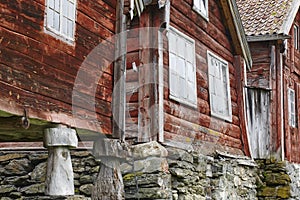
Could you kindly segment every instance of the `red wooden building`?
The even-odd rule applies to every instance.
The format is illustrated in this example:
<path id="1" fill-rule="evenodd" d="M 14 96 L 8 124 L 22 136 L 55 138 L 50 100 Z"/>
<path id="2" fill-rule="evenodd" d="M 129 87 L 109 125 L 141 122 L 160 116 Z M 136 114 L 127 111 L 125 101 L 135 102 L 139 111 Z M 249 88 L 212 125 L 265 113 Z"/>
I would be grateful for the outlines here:
<path id="1" fill-rule="evenodd" d="M 299 150 L 299 112 L 300 83 L 299 42 L 299 27 L 300 23 L 299 19 L 299 8 L 300 2 L 291 0 L 275 1 L 271 0 L 265 1 L 245 1 L 239 0 L 237 2 L 251 51 L 253 62 L 253 68 L 247 73 L 248 83 L 248 100 L 249 132 L 253 156 L 257 158 L 265 158 L 271 155 L 275 155 L 293 162 L 300 162 Z"/>
<path id="2" fill-rule="evenodd" d="M 194 0 L 174 1 L 162 0 L 154 1 L 142 0 L 128 1 L 100 0 L 96 1 L 74 0 L 25 1 L 5 1 L 0 3 L 0 96 L 0 141 L 5 142 L 44 141 L 45 147 L 49 147 L 48 166 L 60 164 L 60 154 L 67 158 L 70 167 L 67 171 L 72 174 L 71 160 L 67 148 L 77 146 L 77 136 L 83 141 L 105 137 L 135 143 L 157 140 L 163 144 L 190 150 L 195 149 L 205 154 L 212 154 L 217 150 L 242 155 L 250 155 L 246 118 L 245 99 L 246 71 L 251 68 L 252 62 L 248 45 L 235 1 L 227 0 Z M 74 193 L 71 174 L 68 179 L 56 176 L 55 170 L 48 169 L 46 193 L 52 195 L 68 195 Z M 118 152 L 106 151 L 106 147 L 115 148 L 115 140 L 105 140 L 106 144 L 94 147 L 118 156 Z M 69 185 L 65 191 L 60 191 L 58 185 Z M 57 169 L 64 170 L 63 165 L 59 165 Z"/>

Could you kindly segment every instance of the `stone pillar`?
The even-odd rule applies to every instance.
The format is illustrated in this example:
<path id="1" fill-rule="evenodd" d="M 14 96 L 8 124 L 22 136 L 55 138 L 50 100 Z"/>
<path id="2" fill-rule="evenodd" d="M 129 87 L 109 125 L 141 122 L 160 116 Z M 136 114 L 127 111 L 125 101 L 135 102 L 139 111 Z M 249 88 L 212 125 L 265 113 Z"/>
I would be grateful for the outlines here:
<path id="1" fill-rule="evenodd" d="M 101 164 L 99 173 L 97 179 L 95 180 L 94 187 L 92 193 L 92 200 L 120 200 L 124 199 L 124 188 L 122 175 L 120 169 L 120 160 L 125 159 L 129 152 L 123 149 L 122 145 L 120 144 L 119 140 L 115 139 L 102 138 L 94 143 L 93 155 L 94 153 L 95 158 L 101 160 Z"/>
<path id="2" fill-rule="evenodd" d="M 72 129 L 63 126 L 59 126 L 55 128 L 44 129 L 44 145 L 48 150 L 48 155 L 47 172 L 45 193 L 46 195 L 57 196 L 74 195 L 74 179 L 70 153 L 70 148 L 76 148 L 78 144 L 78 138 L 77 140 L 76 130 Z"/>

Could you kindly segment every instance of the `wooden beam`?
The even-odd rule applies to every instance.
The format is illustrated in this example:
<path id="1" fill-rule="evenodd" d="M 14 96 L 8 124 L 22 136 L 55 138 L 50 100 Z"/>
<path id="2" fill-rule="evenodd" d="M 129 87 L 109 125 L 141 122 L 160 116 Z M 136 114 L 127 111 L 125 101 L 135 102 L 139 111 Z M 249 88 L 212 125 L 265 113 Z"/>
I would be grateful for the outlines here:
<path id="1" fill-rule="evenodd" d="M 246 66 L 244 66 L 244 61 L 242 57 L 240 56 L 235 56 L 234 59 L 234 66 L 236 70 L 236 78 L 237 100 L 239 109 L 239 113 L 240 125 L 242 136 L 243 148 L 245 155 L 252 157 L 251 156 L 251 152 L 250 148 L 249 139 L 250 139 L 248 134 L 246 121 L 245 102 L 245 95 L 244 86 L 246 85 L 245 74 Z"/>
<path id="2" fill-rule="evenodd" d="M 125 81 L 126 67 L 127 41 L 126 27 L 127 17 L 123 14 L 124 4 L 124 0 L 118 0 L 116 11 L 117 12 L 116 29 L 117 39 L 115 47 L 115 56 L 116 60 L 114 63 L 114 81 L 113 104 L 113 137 L 125 140 L 125 117 L 126 95 L 126 79 Z"/>

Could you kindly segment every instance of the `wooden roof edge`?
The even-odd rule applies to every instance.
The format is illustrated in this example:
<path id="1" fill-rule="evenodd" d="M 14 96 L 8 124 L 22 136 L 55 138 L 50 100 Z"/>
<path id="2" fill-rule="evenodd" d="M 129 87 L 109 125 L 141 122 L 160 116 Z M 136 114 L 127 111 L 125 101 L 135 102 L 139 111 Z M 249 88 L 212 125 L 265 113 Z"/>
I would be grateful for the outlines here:
<path id="1" fill-rule="evenodd" d="M 294 0 L 291 5 L 289 11 L 286 13 L 288 13 L 284 20 L 284 22 L 282 26 L 280 31 L 278 32 L 286 35 L 288 35 L 290 30 L 291 29 L 296 16 L 300 6 L 300 1 L 298 0 Z"/>
<path id="2" fill-rule="evenodd" d="M 234 27 L 229 28 L 233 40 L 236 40 L 235 44 L 238 44 L 238 46 L 235 45 L 235 49 L 237 53 L 240 53 L 243 57 L 246 63 L 248 69 L 251 69 L 252 65 L 252 58 L 250 50 L 242 22 L 240 16 L 237 5 L 235 0 L 221 0 L 221 4 L 223 8 L 223 9 L 227 9 L 227 11 L 232 16 L 228 16 L 227 15 L 226 20 L 232 20 L 228 22 L 229 26 L 230 24 Z M 225 14 L 226 16 L 226 11 Z"/>
<path id="3" fill-rule="evenodd" d="M 290 35 L 284 34 L 274 34 L 270 35 L 269 34 L 265 35 L 259 35 L 247 36 L 247 41 L 250 42 L 259 42 L 264 41 L 281 40 L 290 39 L 291 37 Z"/>

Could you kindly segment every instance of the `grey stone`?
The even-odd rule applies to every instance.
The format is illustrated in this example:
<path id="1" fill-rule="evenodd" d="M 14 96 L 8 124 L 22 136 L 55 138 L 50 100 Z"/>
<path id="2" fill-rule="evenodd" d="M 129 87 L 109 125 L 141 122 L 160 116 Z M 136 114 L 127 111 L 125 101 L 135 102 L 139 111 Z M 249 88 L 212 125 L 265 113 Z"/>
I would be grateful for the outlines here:
<path id="1" fill-rule="evenodd" d="M 2 163 L 6 161 L 18 159 L 26 157 L 26 155 L 24 154 L 18 154 L 16 153 L 10 154 L 9 153 L 5 155 L 1 155 L 0 158 L 0 162 Z"/>
<path id="2" fill-rule="evenodd" d="M 23 176 L 17 176 L 9 177 L 5 178 L 5 179 L 4 183 L 7 184 L 18 186 L 24 186 L 28 185 L 28 182 L 30 179 L 29 175 L 25 175 Z"/>
<path id="3" fill-rule="evenodd" d="M 150 157 L 154 157 L 152 156 L 159 157 L 166 157 L 168 156 L 168 152 L 166 148 L 161 145 L 157 142 L 155 141 L 150 142 L 141 144 L 135 145 L 132 147 L 132 156 L 136 159 L 140 159 Z"/>
<path id="4" fill-rule="evenodd" d="M 15 191 L 17 191 L 16 187 L 13 185 L 0 185 L 0 194 L 3 194 L 9 193 Z M 3 195 L 0 195 L 1 196 Z"/>
<path id="5" fill-rule="evenodd" d="M 46 179 L 46 173 L 47 163 L 45 162 L 38 164 L 30 174 L 31 180 L 39 182 L 44 182 Z"/>
<path id="6" fill-rule="evenodd" d="M 93 179 L 91 175 L 83 175 L 85 176 L 81 176 L 79 180 L 80 183 L 83 184 L 89 183 L 93 183 Z"/>
<path id="7" fill-rule="evenodd" d="M 45 190 L 45 184 L 43 183 L 39 183 L 41 184 L 35 184 L 22 188 L 21 191 L 22 192 L 26 194 L 32 194 L 30 195 L 35 194 L 33 195 L 43 194 Z"/>
<path id="8" fill-rule="evenodd" d="M 4 173 L 8 175 L 22 175 L 26 174 L 29 169 L 31 168 L 29 159 L 24 158 L 23 159 L 17 160 L 11 160 L 8 165 L 5 166 L 5 170 Z"/>
<path id="9" fill-rule="evenodd" d="M 83 185 L 79 188 L 80 192 L 81 192 L 86 195 L 91 195 L 93 187 L 93 184 L 86 184 L 84 185 Z"/>
<path id="10" fill-rule="evenodd" d="M 78 145 L 78 140 L 76 132 L 74 129 L 72 129 L 65 127 L 58 127 L 56 128 L 49 128 L 44 130 L 44 146 L 46 147 L 50 147 L 65 146 L 72 147 L 76 148 Z"/>
<path id="11" fill-rule="evenodd" d="M 190 163 L 193 163 L 193 155 L 190 153 L 189 153 L 185 150 L 180 149 L 172 147 L 168 147 L 170 148 L 167 148 L 168 152 L 168 158 L 176 160 L 186 161 Z"/>
<path id="12" fill-rule="evenodd" d="M 140 172 L 146 173 L 161 172 L 168 172 L 168 164 L 166 158 L 149 157 L 143 160 L 139 160 L 134 162 L 134 167 L 135 171 Z"/>

